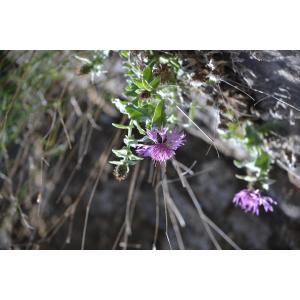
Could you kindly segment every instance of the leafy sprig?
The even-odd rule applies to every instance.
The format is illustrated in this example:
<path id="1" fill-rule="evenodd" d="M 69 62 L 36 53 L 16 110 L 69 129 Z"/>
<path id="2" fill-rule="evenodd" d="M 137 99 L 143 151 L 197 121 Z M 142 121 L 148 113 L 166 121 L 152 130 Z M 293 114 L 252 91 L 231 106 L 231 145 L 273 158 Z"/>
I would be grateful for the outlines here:
<path id="1" fill-rule="evenodd" d="M 269 178 L 269 174 L 271 167 L 272 162 L 270 157 L 264 149 L 263 141 L 264 135 L 264 131 L 261 130 L 251 122 L 248 121 L 242 124 L 234 123 L 230 123 L 228 126 L 228 131 L 222 136 L 225 138 L 230 139 L 228 138 L 234 139 L 244 146 L 249 154 L 250 159 L 245 161 L 237 160 L 233 161 L 235 166 L 240 169 L 245 168 L 247 172 L 247 175 L 242 175 L 238 174 L 236 177 L 247 182 L 251 188 L 255 185 L 257 185 L 268 191 L 270 185 L 273 181 Z"/>
<path id="2" fill-rule="evenodd" d="M 168 121 L 165 100 L 162 96 L 161 91 L 165 88 L 168 81 L 166 77 L 166 71 L 167 69 L 171 80 L 175 79 L 178 68 L 178 64 L 176 65 L 173 55 L 168 55 L 162 59 L 162 56 L 150 51 L 149 52 L 137 53 L 134 51 L 120 51 L 120 55 L 124 61 L 124 66 L 126 70 L 127 84 L 124 94 L 124 99 L 114 99 L 112 101 L 120 112 L 126 115 L 130 121 L 129 125 L 113 124 L 117 128 L 127 130 L 127 134 L 124 138 L 124 147 L 118 150 L 113 149 L 113 153 L 120 159 L 109 162 L 118 166 L 125 166 L 129 171 L 129 166 L 137 163 L 141 158 L 133 154 L 132 150 L 140 140 L 135 139 L 132 133 L 135 130 L 140 136 L 145 136 L 145 129 L 165 126 Z M 159 72 L 164 71 L 165 73 Z"/>

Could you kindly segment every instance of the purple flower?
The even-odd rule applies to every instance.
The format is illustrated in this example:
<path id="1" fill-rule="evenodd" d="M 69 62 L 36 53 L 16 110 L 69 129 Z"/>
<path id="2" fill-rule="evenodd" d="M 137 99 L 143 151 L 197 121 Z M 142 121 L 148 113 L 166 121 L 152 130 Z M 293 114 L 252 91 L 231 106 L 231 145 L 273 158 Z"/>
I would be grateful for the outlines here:
<path id="1" fill-rule="evenodd" d="M 278 203 L 275 201 L 270 197 L 266 196 L 262 196 L 259 191 L 260 190 L 250 190 L 244 189 L 237 193 L 234 197 L 233 202 L 236 206 L 240 206 L 245 212 L 251 212 L 254 214 L 259 215 L 259 207 L 263 205 L 265 212 L 271 211 L 272 213 L 273 209 L 272 205 L 276 205 Z"/>
<path id="2" fill-rule="evenodd" d="M 151 157 L 154 161 L 163 162 L 171 158 L 175 155 L 175 151 L 181 146 L 185 143 L 185 134 L 178 132 L 176 128 L 169 132 L 167 128 L 162 128 L 160 129 L 152 129 L 146 131 L 148 137 L 151 141 L 152 144 L 147 145 L 143 144 L 137 145 L 136 152 L 140 155 L 146 157 Z"/>

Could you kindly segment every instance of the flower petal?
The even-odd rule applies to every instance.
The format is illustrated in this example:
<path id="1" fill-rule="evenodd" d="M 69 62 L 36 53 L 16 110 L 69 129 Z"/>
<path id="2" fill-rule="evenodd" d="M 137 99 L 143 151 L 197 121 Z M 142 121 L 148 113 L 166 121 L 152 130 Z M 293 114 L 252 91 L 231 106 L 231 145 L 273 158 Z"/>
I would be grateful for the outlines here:
<path id="1" fill-rule="evenodd" d="M 233 202 L 236 206 L 240 206 L 245 212 L 251 212 L 256 215 L 259 215 L 259 207 L 263 205 L 265 212 L 272 212 L 273 210 L 272 204 L 276 205 L 278 203 L 275 201 L 270 197 L 266 196 L 262 196 L 259 191 L 260 190 L 249 190 L 245 189 L 243 190 L 242 190 L 234 196 L 233 201 Z"/>
<path id="2" fill-rule="evenodd" d="M 153 146 L 151 145 L 141 145 L 137 147 L 136 151 L 138 155 L 146 157 L 150 157 L 151 155 L 151 151 Z"/>
<path id="3" fill-rule="evenodd" d="M 170 149 L 171 148 L 172 150 L 176 150 L 185 143 L 185 134 L 183 133 L 178 132 L 176 128 L 174 128 L 172 132 L 168 133 L 167 134 L 167 139 L 166 143 Z"/>
<path id="4" fill-rule="evenodd" d="M 175 150 L 177 150 L 180 146 L 184 144 L 185 140 L 184 141 L 185 133 L 179 133 L 176 128 L 172 130 L 174 131 L 168 132 L 168 128 L 162 128 L 160 129 L 154 128 L 150 130 L 146 130 L 147 137 L 151 140 L 153 144 L 149 145 L 140 144 L 136 146 L 136 150 L 137 154 L 145 157 L 150 156 L 153 160 L 161 162 L 165 162 L 167 160 L 171 158 L 175 155 Z"/>
<path id="5" fill-rule="evenodd" d="M 146 133 L 150 140 L 151 139 L 154 143 L 158 143 L 157 136 L 157 129 L 153 129 L 149 130 L 147 128 Z"/>

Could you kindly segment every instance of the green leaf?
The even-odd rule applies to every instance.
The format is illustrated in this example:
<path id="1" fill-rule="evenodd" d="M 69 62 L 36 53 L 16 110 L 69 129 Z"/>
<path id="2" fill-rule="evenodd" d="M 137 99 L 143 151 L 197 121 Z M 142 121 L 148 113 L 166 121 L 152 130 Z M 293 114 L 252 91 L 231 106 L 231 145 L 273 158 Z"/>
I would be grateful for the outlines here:
<path id="1" fill-rule="evenodd" d="M 261 138 L 259 134 L 256 130 L 254 126 L 249 124 L 246 127 L 246 136 L 248 139 L 248 145 L 251 146 L 256 145 L 260 145 L 262 142 Z"/>
<path id="2" fill-rule="evenodd" d="M 257 158 L 255 162 L 255 165 L 260 168 L 264 170 L 268 169 L 269 163 L 269 156 L 265 151 L 261 150 L 260 153 L 260 154 Z"/>
<path id="3" fill-rule="evenodd" d="M 131 104 L 126 107 L 126 111 L 130 117 L 132 119 L 140 122 L 144 122 L 150 119 L 153 113 L 154 109 L 152 105 L 150 104 L 146 104 L 141 107 L 139 107 L 133 104 Z"/>
<path id="4" fill-rule="evenodd" d="M 120 53 L 120 56 L 126 59 L 128 59 L 129 53 L 129 51 L 127 50 L 122 50 L 118 53 Z"/>
<path id="5" fill-rule="evenodd" d="M 128 84 L 128 85 L 125 89 L 125 91 L 136 91 L 138 88 L 136 85 L 131 82 L 129 83 Z"/>
<path id="6" fill-rule="evenodd" d="M 129 155 L 129 160 L 134 161 L 144 160 L 142 159 L 144 158 L 134 155 L 135 154 L 130 154 L 132 155 Z"/>
<path id="7" fill-rule="evenodd" d="M 143 84 L 144 88 L 145 89 L 150 92 L 154 89 L 152 87 L 146 80 L 142 79 Z"/>
<path id="8" fill-rule="evenodd" d="M 155 77 L 150 83 L 150 85 L 153 89 L 157 89 L 157 88 L 159 85 L 161 81 L 161 77 L 159 76 Z"/>
<path id="9" fill-rule="evenodd" d="M 127 112 L 131 119 L 135 120 L 139 120 L 143 118 L 144 116 L 144 114 L 142 110 L 137 107 L 133 105 L 128 105 L 126 108 L 126 112 Z"/>
<path id="10" fill-rule="evenodd" d="M 137 86 L 137 87 L 141 89 L 145 89 L 145 88 L 144 84 L 142 80 L 132 79 L 133 84 Z"/>
<path id="11" fill-rule="evenodd" d="M 174 70 L 179 70 L 180 66 L 178 62 L 176 60 L 172 59 L 169 60 L 170 65 L 171 65 L 176 69 Z"/>
<path id="12" fill-rule="evenodd" d="M 127 151 L 128 153 L 127 149 L 123 149 L 117 150 L 113 149 L 112 151 L 117 157 L 124 158 L 127 156 Z"/>
<path id="13" fill-rule="evenodd" d="M 155 109 L 154 114 L 152 120 L 152 126 L 158 126 L 158 127 L 162 126 L 165 120 L 165 105 L 164 100 L 161 100 L 157 105 Z"/>
<path id="14" fill-rule="evenodd" d="M 245 175 L 247 176 L 241 175 L 236 175 L 236 178 L 241 179 L 248 182 L 255 182 L 257 181 L 257 177 L 253 176 Z"/>
<path id="15" fill-rule="evenodd" d="M 109 161 L 110 164 L 117 165 L 121 165 L 124 163 L 121 161 Z"/>
<path id="16" fill-rule="evenodd" d="M 150 79 L 152 75 L 152 67 L 153 66 L 149 65 L 144 69 L 143 74 L 143 79 L 148 82 L 149 82 Z"/>
<path id="17" fill-rule="evenodd" d="M 126 125 L 120 124 L 112 123 L 113 126 L 120 129 L 127 129 L 127 130 L 131 128 L 133 128 L 133 126 Z"/>
<path id="18" fill-rule="evenodd" d="M 132 146 L 138 143 L 135 139 L 130 137 L 130 138 L 126 135 L 123 141 L 124 141 L 125 145 L 130 146 Z"/>
<path id="19" fill-rule="evenodd" d="M 126 96 L 135 97 L 139 94 L 136 93 L 136 90 L 129 90 L 125 91 L 125 94 Z"/>

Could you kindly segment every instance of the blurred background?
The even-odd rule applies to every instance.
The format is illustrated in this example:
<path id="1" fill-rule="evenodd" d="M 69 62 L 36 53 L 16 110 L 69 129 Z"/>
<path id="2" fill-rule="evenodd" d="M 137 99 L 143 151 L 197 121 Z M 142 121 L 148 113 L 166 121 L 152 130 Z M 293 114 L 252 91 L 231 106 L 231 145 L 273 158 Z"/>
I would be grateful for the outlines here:
<path id="1" fill-rule="evenodd" d="M 167 166 L 168 188 L 177 209 L 177 222 L 171 212 L 166 225 L 165 209 L 160 187 L 154 184 L 150 175 L 156 170 L 150 160 L 144 160 L 133 168 L 126 180 L 118 181 L 113 174 L 114 167 L 107 162 L 114 158 L 110 151 L 121 146 L 123 132 L 110 124 L 126 122 L 112 102 L 115 97 L 122 98 L 126 82 L 124 66 L 118 51 L 0 51 L 0 249 L 209 249 L 216 249 L 216 243 L 223 249 L 300 249 L 300 173 L 299 169 L 300 139 L 299 111 L 295 108 L 300 107 L 300 51 L 174 51 L 182 63 L 181 95 L 187 103 L 196 103 L 195 121 L 215 139 L 220 153 L 220 158 L 206 139 L 193 127 L 186 126 L 187 144 L 177 152 L 176 159 L 182 164 L 191 191 L 183 187 L 174 169 Z M 231 203 L 234 194 L 245 187 L 245 183 L 234 177 L 238 171 L 233 163 L 233 159 L 245 159 L 245 154 L 240 146 L 223 140 L 216 134 L 216 124 L 220 129 L 228 117 L 225 109 L 228 105 L 233 108 L 240 122 L 250 120 L 258 124 L 272 123 L 272 137 L 265 141 L 272 150 L 274 166 L 270 176 L 274 180 L 269 193 L 278 203 L 273 213 L 256 216 L 245 213 Z M 216 87 L 202 84 L 210 61 L 214 62 L 221 79 Z M 195 196 L 213 231 L 213 237 L 209 235 L 193 200 Z M 126 231 L 125 219 L 130 218 L 131 232 Z M 253 106 L 252 98 L 259 101 Z"/>

